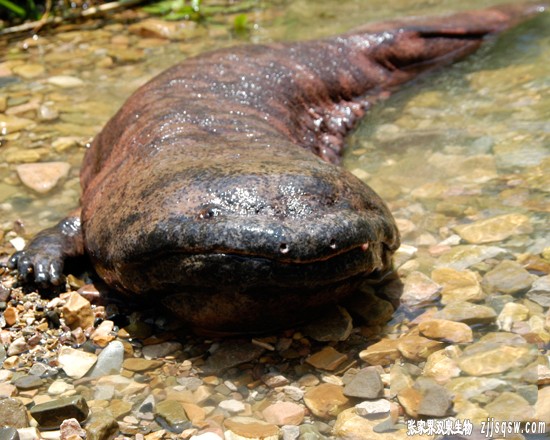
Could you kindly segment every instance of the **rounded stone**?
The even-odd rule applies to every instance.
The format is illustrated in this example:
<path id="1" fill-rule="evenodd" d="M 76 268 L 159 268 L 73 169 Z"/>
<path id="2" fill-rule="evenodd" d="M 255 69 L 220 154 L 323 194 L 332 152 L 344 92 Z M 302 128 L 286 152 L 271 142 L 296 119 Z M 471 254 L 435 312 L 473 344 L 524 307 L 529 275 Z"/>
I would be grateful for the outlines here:
<path id="1" fill-rule="evenodd" d="M 349 399 L 344 395 L 342 387 L 334 384 L 324 383 L 307 391 L 304 396 L 304 401 L 306 405 L 315 416 L 325 419 L 337 416 L 340 412 L 347 408 L 351 405 Z"/>

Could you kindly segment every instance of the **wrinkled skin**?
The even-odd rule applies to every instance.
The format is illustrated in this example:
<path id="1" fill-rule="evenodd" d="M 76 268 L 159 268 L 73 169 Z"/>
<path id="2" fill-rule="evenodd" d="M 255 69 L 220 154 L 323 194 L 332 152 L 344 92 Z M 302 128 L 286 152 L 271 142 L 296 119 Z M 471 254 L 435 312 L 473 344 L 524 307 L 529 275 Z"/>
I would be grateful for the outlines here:
<path id="1" fill-rule="evenodd" d="M 82 169 L 82 212 L 39 234 L 24 251 L 15 254 L 9 262 L 26 279 L 43 284 L 60 282 L 65 257 L 88 253 L 99 275 L 116 291 L 161 302 L 194 328 L 233 333 L 265 331 L 294 323 L 350 294 L 365 277 L 391 269 L 391 255 L 399 247 L 399 235 L 392 216 L 384 203 L 371 189 L 338 165 L 345 137 L 374 101 L 420 73 L 457 60 L 477 49 L 486 36 L 502 31 L 541 10 L 540 6 L 514 5 L 435 18 L 416 19 L 372 24 L 344 35 L 319 41 L 234 47 L 200 55 L 168 69 L 135 92 L 98 135 L 86 155 Z"/>

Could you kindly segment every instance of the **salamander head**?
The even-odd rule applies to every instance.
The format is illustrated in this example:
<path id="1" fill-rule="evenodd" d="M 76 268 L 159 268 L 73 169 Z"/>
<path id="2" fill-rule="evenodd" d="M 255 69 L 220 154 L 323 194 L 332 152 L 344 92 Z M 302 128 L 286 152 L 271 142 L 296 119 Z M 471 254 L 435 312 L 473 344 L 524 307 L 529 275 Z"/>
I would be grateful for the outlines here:
<path id="1" fill-rule="evenodd" d="M 275 326 L 280 325 L 282 311 L 312 309 L 348 293 L 359 281 L 372 272 L 388 270 L 392 253 L 398 245 L 398 234 L 389 210 L 375 193 L 347 171 L 312 157 L 305 161 L 229 161 L 222 166 L 203 161 L 184 168 L 157 170 L 142 182 L 135 172 L 132 179 L 115 187 L 125 189 L 108 195 L 91 216 L 83 215 L 87 246 L 102 278 L 119 290 L 156 297 L 151 292 L 162 293 L 164 302 L 198 327 L 213 327 L 231 331 L 247 331 L 267 327 L 266 320 L 272 320 Z M 242 309 L 257 316 L 248 324 L 242 316 Z M 226 324 L 220 323 L 220 317 L 228 317 Z M 212 303 L 212 309 L 205 308 L 204 303 Z"/>

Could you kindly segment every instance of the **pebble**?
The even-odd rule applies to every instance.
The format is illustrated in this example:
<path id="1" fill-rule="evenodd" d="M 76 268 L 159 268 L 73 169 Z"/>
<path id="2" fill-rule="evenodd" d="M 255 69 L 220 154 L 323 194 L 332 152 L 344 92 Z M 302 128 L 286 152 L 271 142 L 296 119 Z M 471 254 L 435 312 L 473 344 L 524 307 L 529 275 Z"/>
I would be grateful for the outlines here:
<path id="1" fill-rule="evenodd" d="M 48 394 L 53 395 L 53 396 L 60 395 L 70 390 L 74 389 L 74 385 L 70 384 L 63 380 L 59 379 L 51 383 L 47 390 Z"/>
<path id="2" fill-rule="evenodd" d="M 433 319 L 440 319 L 452 321 L 462 322 L 469 325 L 489 323 L 494 322 L 497 316 L 495 310 L 490 307 L 464 301 L 462 302 L 455 302 L 448 304 L 442 309 L 437 312 L 433 315 Z"/>
<path id="3" fill-rule="evenodd" d="M 475 351 L 479 343 L 469 346 L 475 350 L 465 351 L 463 355 L 457 359 L 458 365 L 463 372 L 472 376 L 481 376 L 502 373 L 511 369 L 523 367 L 534 360 L 536 356 L 535 350 L 531 347 L 527 345 L 519 345 L 515 346 L 509 345 L 502 345 L 491 348 L 489 344 L 482 346 L 483 351 Z"/>
<path id="4" fill-rule="evenodd" d="M 123 363 L 125 350 L 124 349 L 124 345 L 119 341 L 111 341 L 99 354 L 96 363 L 90 371 L 88 376 L 94 378 L 120 373 Z"/>
<path id="5" fill-rule="evenodd" d="M 114 322 L 109 320 L 105 320 L 100 323 L 91 335 L 91 339 L 92 339 L 94 343 L 100 347 L 104 347 L 116 337 L 112 333 L 114 326 Z"/>
<path id="6" fill-rule="evenodd" d="M 344 395 L 342 387 L 334 384 L 324 383 L 308 390 L 304 396 L 304 401 L 306 405 L 313 414 L 322 419 L 326 419 L 337 416 L 342 411 L 352 405 L 351 404 L 348 398 Z"/>
<path id="7" fill-rule="evenodd" d="M 243 402 L 239 400 L 231 399 L 227 400 L 224 400 L 219 403 L 219 408 L 232 414 L 237 414 L 244 411 L 246 408 Z"/>
<path id="8" fill-rule="evenodd" d="M 41 194 L 47 193 L 57 186 L 60 181 L 68 176 L 70 168 L 70 164 L 63 162 L 42 162 L 38 163 L 25 163 L 17 166 L 16 171 L 22 183 L 27 187 Z"/>
<path id="9" fill-rule="evenodd" d="M 135 372 L 139 372 L 139 373 L 160 368 L 163 364 L 163 362 L 159 360 L 150 360 L 139 358 L 128 358 L 123 361 L 122 366 L 124 369 Z"/>
<path id="10" fill-rule="evenodd" d="M 119 425 L 107 411 L 94 412 L 94 413 L 85 427 L 86 433 L 86 440 L 105 440 L 114 438 L 119 430 Z"/>
<path id="11" fill-rule="evenodd" d="M 497 216 L 467 224 L 456 226 L 454 228 L 455 232 L 468 242 L 476 244 L 480 244 L 494 242 L 500 242 L 510 237 L 522 234 L 530 234 L 533 230 L 530 220 L 526 215 L 514 213 Z"/>
<path id="12" fill-rule="evenodd" d="M 413 271 L 406 277 L 403 288 L 403 293 L 401 297 L 401 302 L 410 308 L 416 308 L 423 305 L 432 304 L 440 297 L 440 293 L 442 289 L 440 285 L 424 274 L 417 271 Z"/>
<path id="13" fill-rule="evenodd" d="M 129 32 L 145 37 L 163 38 L 174 41 L 182 40 L 186 40 L 192 37 L 196 37 L 202 31 L 197 27 L 197 23 L 190 21 L 168 21 L 155 18 L 147 18 L 149 19 L 142 20 L 129 26 Z"/>
<path id="14" fill-rule="evenodd" d="M 6 115 L 0 113 L 0 134 L 5 135 L 12 134 L 32 127 L 35 123 L 33 120 L 29 119 Z M 10 160 L 6 156 L 6 161 L 10 163 L 18 162 L 19 156 L 13 154 Z"/>
<path id="15" fill-rule="evenodd" d="M 472 342 L 473 338 L 473 333 L 471 328 L 467 325 L 463 323 L 440 319 L 433 319 L 419 323 L 418 327 L 420 334 L 428 338 L 437 339 L 454 343 L 463 343 Z"/>
<path id="16" fill-rule="evenodd" d="M 469 301 L 474 302 L 483 300 L 485 296 L 480 284 L 480 276 L 475 272 L 468 270 L 457 270 L 450 268 L 438 268 L 431 272 L 431 278 L 438 284 L 442 286 L 441 295 L 441 303 L 448 304 L 452 302 L 465 301 Z"/>
<path id="17" fill-rule="evenodd" d="M 353 326 L 352 318 L 351 317 L 347 310 L 342 307 L 338 306 L 325 313 L 321 318 L 305 326 L 303 330 L 305 334 L 315 340 L 323 342 L 335 341 L 343 341 L 347 339 L 351 333 Z"/>
<path id="18" fill-rule="evenodd" d="M 57 76 L 48 77 L 47 82 L 58 87 L 63 88 L 70 88 L 79 87 L 85 84 L 81 79 L 73 76 L 63 75 L 59 75 Z"/>
<path id="19" fill-rule="evenodd" d="M 382 339 L 382 340 L 370 346 L 365 350 L 361 351 L 359 355 L 362 360 L 372 365 L 383 365 L 381 366 L 389 365 L 401 356 L 401 354 L 397 347 L 398 343 L 398 340 L 386 339 Z"/>
<path id="20" fill-rule="evenodd" d="M 288 425 L 300 425 L 304 419 L 305 413 L 304 407 L 295 403 L 289 402 L 278 402 L 269 406 L 262 411 L 262 414 L 266 422 L 279 426 Z"/>
<path id="21" fill-rule="evenodd" d="M 506 255 L 507 251 L 502 248 L 494 246 L 474 245 L 459 245 L 451 248 L 451 249 L 440 256 L 435 265 L 436 268 L 451 268 L 459 271 L 464 270 L 487 259 L 501 257 Z"/>
<path id="22" fill-rule="evenodd" d="M 75 418 L 78 422 L 83 422 L 88 418 L 89 410 L 86 400 L 82 396 L 76 395 L 52 400 L 48 402 L 33 406 L 30 410 L 30 414 L 38 423 L 42 428 L 58 428 L 65 419 Z"/>
<path id="23" fill-rule="evenodd" d="M 417 385 L 421 389 L 422 397 L 417 409 L 417 413 L 422 416 L 436 418 L 440 418 L 449 415 L 452 405 L 452 394 L 445 388 L 432 379 L 428 378 L 422 378 L 425 380 L 417 380 Z"/>
<path id="24" fill-rule="evenodd" d="M 44 381 L 40 377 L 32 375 L 24 375 L 17 378 L 13 383 L 19 390 L 30 390 L 34 389 L 39 388 L 43 385 Z"/>
<path id="25" fill-rule="evenodd" d="M 449 355 L 449 350 L 443 349 L 433 353 L 428 357 L 424 366 L 422 374 L 427 377 L 431 377 L 439 383 L 447 383 L 451 378 L 460 376 L 461 370 L 458 366 L 457 361 Z"/>
<path id="26" fill-rule="evenodd" d="M 546 429 L 550 428 L 550 385 L 539 389 L 538 393 L 538 397 L 537 401 L 535 405 L 535 410 L 534 419 L 542 421 L 546 423 Z"/>
<path id="27" fill-rule="evenodd" d="M 60 440 L 78 440 L 78 438 L 85 439 L 86 437 L 86 431 L 81 427 L 79 422 L 77 419 L 71 418 L 72 419 L 67 419 L 62 422 L 60 426 Z"/>
<path id="28" fill-rule="evenodd" d="M 496 321 L 497 325 L 501 330 L 506 331 L 511 331 L 514 324 L 528 319 L 530 313 L 529 308 L 521 304 L 517 303 L 510 302 L 505 304 L 503 308 L 499 314 Z"/>
<path id="29" fill-rule="evenodd" d="M 517 421 L 524 422 L 528 420 L 532 420 L 535 411 L 533 407 L 522 397 L 516 393 L 505 391 L 500 394 L 483 408 L 496 420 Z"/>
<path id="30" fill-rule="evenodd" d="M 361 370 L 352 378 L 350 382 L 345 385 L 344 394 L 349 397 L 355 397 L 365 399 L 376 399 L 383 396 L 384 390 L 384 386 L 379 373 L 376 367 L 368 367 Z"/>
<path id="31" fill-rule="evenodd" d="M 63 347 L 59 350 L 58 361 L 59 365 L 68 376 L 74 379 L 80 379 L 88 372 L 97 361 L 97 357 L 95 354 L 71 348 L 72 347 Z"/>
<path id="32" fill-rule="evenodd" d="M 265 422 L 254 418 L 238 416 L 224 420 L 223 424 L 226 429 L 225 436 L 226 440 L 240 440 L 244 439 L 257 440 L 278 440 L 279 436 L 279 429 L 276 425 Z"/>
<path id="33" fill-rule="evenodd" d="M 527 292 L 526 297 L 540 305 L 544 307 L 550 307 L 550 275 L 546 275 L 536 279 L 533 283 L 529 291 Z"/>
<path id="34" fill-rule="evenodd" d="M 38 77 L 42 75 L 45 71 L 45 67 L 40 64 L 36 64 L 27 63 L 17 66 L 12 69 L 14 73 L 26 79 L 30 79 Z"/>
<path id="35" fill-rule="evenodd" d="M 390 401 L 383 399 L 379 399 L 375 400 L 365 401 L 358 404 L 354 407 L 356 414 L 360 415 L 360 416 L 372 419 L 378 419 L 387 417 L 390 415 L 391 405 Z"/>
<path id="36" fill-rule="evenodd" d="M 19 399 L 13 398 L 0 398 L 0 413 L 2 416 L 2 425 L 11 427 L 19 429 L 20 428 L 25 428 L 29 426 L 29 419 L 27 414 L 27 410 L 25 406 Z"/>
<path id="37" fill-rule="evenodd" d="M 155 411 L 158 416 L 159 417 L 166 422 L 170 429 L 176 432 L 180 433 L 191 425 L 183 407 L 182 403 L 176 400 L 165 400 L 158 403 Z"/>
<path id="38" fill-rule="evenodd" d="M 68 297 L 64 306 L 62 307 L 63 315 L 65 322 L 70 328 L 74 330 L 78 327 L 85 329 L 93 326 L 95 318 L 90 302 L 82 296 L 76 292 L 71 292 Z"/>
<path id="39" fill-rule="evenodd" d="M 0 440 L 20 440 L 20 438 L 17 429 L 16 429 L 12 427 L 0 427 Z"/>
<path id="40" fill-rule="evenodd" d="M 441 342 L 432 340 L 413 333 L 404 336 L 397 341 L 397 347 L 402 356 L 413 361 L 420 362 L 426 359 L 430 354 L 443 348 L 443 343 Z"/>
<path id="41" fill-rule="evenodd" d="M 143 356 L 147 359 L 156 359 L 167 356 L 182 348 L 181 343 L 177 342 L 162 342 L 164 343 L 149 345 L 143 347 L 142 352 Z"/>
<path id="42" fill-rule="evenodd" d="M 4 311 L 3 315 L 7 326 L 11 327 L 12 326 L 17 322 L 18 318 L 18 312 L 16 308 L 14 307 L 8 306 Z"/>
<path id="43" fill-rule="evenodd" d="M 339 352 L 330 346 L 326 346 L 320 351 L 314 354 L 307 358 L 306 362 L 316 368 L 331 371 L 333 371 L 344 362 L 347 360 L 347 355 Z"/>
<path id="44" fill-rule="evenodd" d="M 534 280 L 532 275 L 517 262 L 508 260 L 504 260 L 484 275 L 481 283 L 486 292 L 495 293 L 514 295 L 528 291 L 531 287 Z"/>

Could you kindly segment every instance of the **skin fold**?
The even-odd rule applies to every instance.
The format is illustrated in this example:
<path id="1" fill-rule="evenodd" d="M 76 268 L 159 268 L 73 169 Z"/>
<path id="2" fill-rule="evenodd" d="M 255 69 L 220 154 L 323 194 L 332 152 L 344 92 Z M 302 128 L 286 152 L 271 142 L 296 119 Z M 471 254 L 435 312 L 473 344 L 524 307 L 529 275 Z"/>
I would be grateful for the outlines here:
<path id="1" fill-rule="evenodd" d="M 188 59 L 163 72 L 135 92 L 97 136 L 85 156 L 81 172 L 82 210 L 36 236 L 26 249 L 13 255 L 9 263 L 25 280 L 45 284 L 60 284 L 65 258 L 88 253 L 99 276 L 117 292 L 162 303 L 193 328 L 230 333 L 265 331 L 293 324 L 349 295 L 364 278 L 391 270 L 391 256 L 399 246 L 399 234 L 389 209 L 375 192 L 339 165 L 345 138 L 371 105 L 420 73 L 449 64 L 475 51 L 488 36 L 501 32 L 545 9 L 539 4 L 508 5 L 442 17 L 415 18 L 370 24 L 340 36 L 315 41 L 240 46 L 202 54 Z"/>

